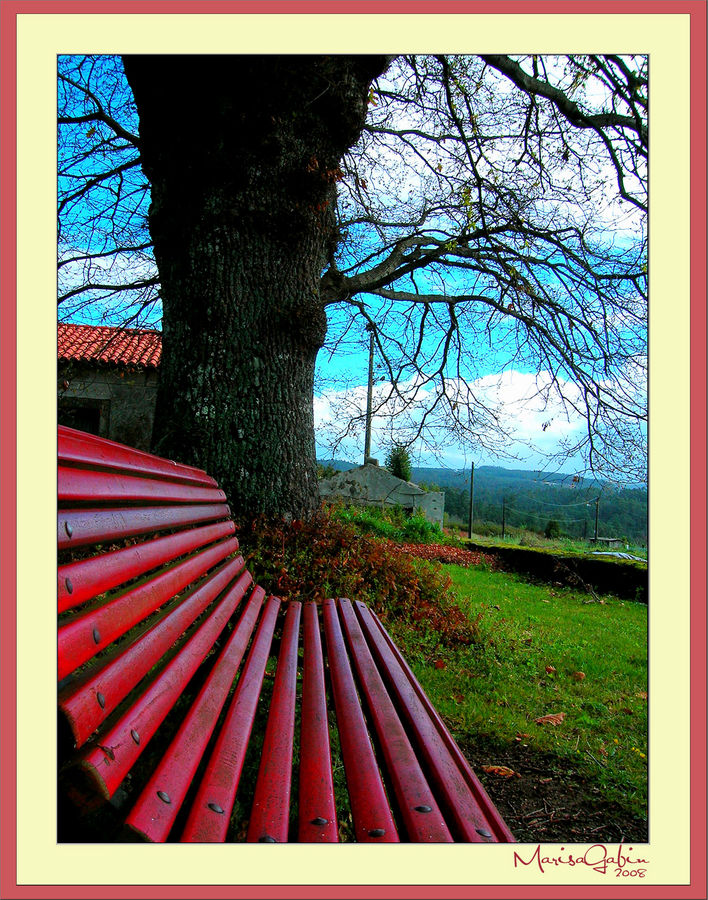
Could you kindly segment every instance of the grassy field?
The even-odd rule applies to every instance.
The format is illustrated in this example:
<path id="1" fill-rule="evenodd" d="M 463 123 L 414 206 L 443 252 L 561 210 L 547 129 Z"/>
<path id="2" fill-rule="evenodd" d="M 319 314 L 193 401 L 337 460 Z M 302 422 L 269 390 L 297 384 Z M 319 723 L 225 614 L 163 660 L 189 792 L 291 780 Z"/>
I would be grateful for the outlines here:
<path id="1" fill-rule="evenodd" d="M 435 633 L 410 635 L 399 622 L 390 627 L 423 686 L 459 741 L 478 740 L 500 748 L 515 746 L 555 759 L 559 768 L 578 773 L 604 801 L 619 802 L 629 815 L 647 818 L 647 606 L 606 596 L 591 601 L 587 594 L 550 586 L 529 584 L 517 576 L 480 567 L 447 566 L 459 604 L 475 624 L 473 643 L 468 647 L 444 648 Z"/>

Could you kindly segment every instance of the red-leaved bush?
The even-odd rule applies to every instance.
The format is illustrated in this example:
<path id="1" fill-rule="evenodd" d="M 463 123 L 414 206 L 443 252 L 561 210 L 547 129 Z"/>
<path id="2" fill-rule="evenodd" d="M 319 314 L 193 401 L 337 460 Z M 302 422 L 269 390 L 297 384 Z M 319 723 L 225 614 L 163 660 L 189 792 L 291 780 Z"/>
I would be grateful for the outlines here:
<path id="1" fill-rule="evenodd" d="M 437 632 L 443 644 L 469 644 L 472 639 L 472 624 L 456 604 L 450 590 L 450 579 L 439 564 L 415 559 L 385 542 L 360 534 L 353 526 L 339 522 L 324 511 L 310 521 L 274 522 L 261 517 L 240 528 L 241 550 L 254 577 L 267 591 L 283 599 L 320 602 L 331 597 L 344 597 L 365 602 L 378 614 L 382 621 L 404 621 L 417 629 Z"/>

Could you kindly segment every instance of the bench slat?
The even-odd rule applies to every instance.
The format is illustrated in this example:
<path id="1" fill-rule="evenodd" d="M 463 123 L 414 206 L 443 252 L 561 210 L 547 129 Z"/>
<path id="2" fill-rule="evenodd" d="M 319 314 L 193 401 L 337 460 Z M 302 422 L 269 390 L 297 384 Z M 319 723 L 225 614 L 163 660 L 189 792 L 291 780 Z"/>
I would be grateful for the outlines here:
<path id="1" fill-rule="evenodd" d="M 220 488 L 195 485 L 186 485 L 175 482 L 151 479 L 105 471 L 98 471 L 60 466 L 58 470 L 58 496 L 60 503 L 94 502 L 177 502 L 212 503 L 225 501 L 225 494 Z"/>
<path id="2" fill-rule="evenodd" d="M 226 503 L 182 506 L 122 507 L 107 509 L 59 509 L 57 523 L 58 551 L 113 541 L 138 535 L 191 525 L 202 522 L 226 518 L 231 513 Z"/>
<path id="3" fill-rule="evenodd" d="M 92 468 L 108 468 L 182 482 L 215 486 L 215 479 L 202 470 L 159 457 L 94 435 L 89 435 L 66 426 L 58 426 L 58 458 L 60 462 Z"/>
<path id="4" fill-rule="evenodd" d="M 58 640 L 59 679 L 61 680 L 148 616 L 154 611 L 238 548 L 237 538 L 231 538 L 192 557 L 159 574 L 147 582 L 106 603 L 97 609 L 80 613 L 59 627 Z"/>
<path id="5" fill-rule="evenodd" d="M 127 773 L 145 748 L 210 650 L 242 598 L 242 593 L 236 585 L 227 592 L 214 611 L 139 697 L 120 717 L 95 747 L 88 746 L 81 756 L 82 766 L 94 780 L 101 793 L 108 798 L 112 797 Z"/>
<path id="6" fill-rule="evenodd" d="M 403 709 L 408 727 L 416 737 L 418 746 L 434 778 L 446 809 L 457 827 L 457 833 L 461 839 L 471 842 L 479 842 L 485 834 L 490 834 L 491 824 L 484 817 L 468 786 L 413 688 L 391 651 L 364 604 L 356 602 L 355 606 L 360 624 L 375 653 L 380 669 L 387 674 L 399 705 Z"/>
<path id="7" fill-rule="evenodd" d="M 288 837 L 294 732 L 299 629 L 301 614 L 300 602 L 291 602 L 287 608 L 270 709 L 267 723 L 247 836 L 247 842 L 287 842 Z"/>
<path id="8" fill-rule="evenodd" d="M 112 655 L 108 660 L 95 666 L 85 675 L 63 689 L 59 696 L 59 708 L 66 718 L 74 737 L 75 745 L 78 749 L 179 638 L 233 580 L 243 568 L 243 558 L 239 557 L 224 564 L 206 581 L 173 608 L 169 608 L 147 631 L 136 637 L 130 645 Z M 234 589 L 243 596 L 252 582 L 251 574 L 244 571 Z M 100 704 L 97 698 L 100 692 L 102 699 Z"/>
<path id="9" fill-rule="evenodd" d="M 277 598 L 271 597 L 268 601 L 224 723 L 211 755 L 180 840 L 184 842 L 223 842 L 226 836 L 240 778 L 264 676 L 280 603 Z"/>
<path id="10" fill-rule="evenodd" d="M 484 788 L 438 713 L 435 709 L 398 648 L 374 612 L 369 611 L 372 619 L 378 627 L 392 654 L 406 675 L 424 708 L 436 726 L 437 730 L 475 797 L 493 832 L 496 839 L 503 842 L 515 842 L 513 835 L 488 796 Z"/>
<path id="11" fill-rule="evenodd" d="M 392 783 L 398 805 L 409 839 L 421 842 L 451 842 L 452 838 L 433 794 L 385 687 L 369 650 L 350 601 L 341 598 L 339 603 L 344 629 L 378 738 Z"/>
<path id="12" fill-rule="evenodd" d="M 180 556 L 234 533 L 235 527 L 232 521 L 226 521 L 143 542 L 139 545 L 112 551 L 90 558 L 60 566 L 57 571 L 58 585 L 58 609 L 60 613 L 78 607 L 87 600 L 106 592 Z"/>
<path id="13" fill-rule="evenodd" d="M 167 838 L 185 798 L 214 729 L 244 655 L 262 606 L 265 594 L 262 588 L 256 586 L 232 635 L 175 737 L 126 820 L 126 825 L 146 840 L 163 843 Z M 159 798 L 158 790 L 170 798 L 169 805 Z"/>
<path id="14" fill-rule="evenodd" d="M 303 662 L 301 716 L 298 813 L 298 840 L 303 843 L 338 842 L 338 822 L 335 804 L 325 687 L 324 667 L 317 607 L 314 601 L 307 601 L 303 611 Z"/>
<path id="15" fill-rule="evenodd" d="M 392 815 L 358 697 L 334 600 L 324 600 L 323 611 L 327 653 L 335 703 L 336 715 L 351 807 L 355 838 L 359 842 L 395 842 L 399 840 L 395 823 Z"/>

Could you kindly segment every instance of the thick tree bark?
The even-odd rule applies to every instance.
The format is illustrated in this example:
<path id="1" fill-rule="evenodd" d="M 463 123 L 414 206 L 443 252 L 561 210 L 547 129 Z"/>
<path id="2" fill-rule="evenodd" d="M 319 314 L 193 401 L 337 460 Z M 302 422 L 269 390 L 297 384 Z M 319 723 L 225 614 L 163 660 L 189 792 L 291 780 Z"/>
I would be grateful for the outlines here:
<path id="1" fill-rule="evenodd" d="M 319 290 L 320 276 L 337 243 L 334 208 L 339 159 L 363 128 L 370 82 L 388 64 L 385 57 L 126 56 L 123 63 L 139 111 L 142 164 L 153 190 L 149 221 L 161 283 L 163 310 L 163 353 L 153 443 L 156 453 L 206 468 L 224 488 L 237 518 L 261 512 L 303 518 L 318 506 L 312 398 L 315 360 L 326 333 L 326 318 Z"/>

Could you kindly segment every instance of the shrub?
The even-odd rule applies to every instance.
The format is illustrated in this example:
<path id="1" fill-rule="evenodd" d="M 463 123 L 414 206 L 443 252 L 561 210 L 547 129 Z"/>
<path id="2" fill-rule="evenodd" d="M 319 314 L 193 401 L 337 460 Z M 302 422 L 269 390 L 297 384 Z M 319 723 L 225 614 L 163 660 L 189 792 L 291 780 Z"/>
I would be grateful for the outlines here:
<path id="1" fill-rule="evenodd" d="M 330 513 L 323 511 L 311 521 L 275 522 L 262 516 L 240 529 L 240 542 L 247 564 L 255 579 L 268 591 L 283 599 L 312 600 L 319 602 L 331 597 L 346 597 L 367 603 L 383 621 L 402 621 L 424 634 L 436 633 L 444 645 L 468 644 L 471 640 L 470 622 L 456 604 L 450 589 L 450 579 L 439 564 L 417 559 L 392 551 L 385 542 L 360 533 L 352 525 L 338 520 Z"/>
<path id="2" fill-rule="evenodd" d="M 436 523 L 430 522 L 421 512 L 417 512 L 407 519 L 401 532 L 400 537 L 404 542 L 423 543 L 442 540 L 444 536 L 442 531 Z"/>
<path id="3" fill-rule="evenodd" d="M 499 524 L 492 522 L 474 522 L 473 532 L 480 536 L 500 536 L 502 530 Z"/>
<path id="4" fill-rule="evenodd" d="M 555 520 L 549 520 L 545 528 L 544 534 L 547 539 L 558 539 L 561 535 L 561 530 L 559 522 Z"/>

